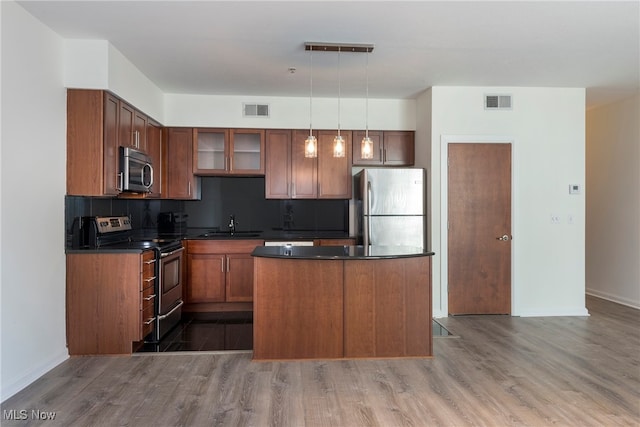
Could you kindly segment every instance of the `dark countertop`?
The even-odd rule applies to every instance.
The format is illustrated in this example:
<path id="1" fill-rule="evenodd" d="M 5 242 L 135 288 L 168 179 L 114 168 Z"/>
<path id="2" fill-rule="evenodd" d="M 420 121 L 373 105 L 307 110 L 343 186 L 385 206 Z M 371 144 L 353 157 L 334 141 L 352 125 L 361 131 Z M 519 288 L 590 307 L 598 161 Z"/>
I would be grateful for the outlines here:
<path id="1" fill-rule="evenodd" d="M 421 248 L 401 246 L 260 246 L 255 248 L 251 255 L 255 257 L 277 258 L 288 259 L 310 259 L 327 260 L 331 259 L 354 260 L 383 259 L 388 259 L 412 257 L 432 256 L 435 252 L 425 252 Z"/>
<path id="2" fill-rule="evenodd" d="M 344 231 L 316 231 L 310 230 L 298 231 L 276 230 L 239 230 L 236 234 L 232 235 L 226 231 L 220 231 L 210 228 L 189 228 L 186 233 L 178 236 L 171 236 L 159 234 L 154 231 L 145 231 L 140 233 L 137 238 L 172 240 L 255 240 L 278 241 L 309 241 L 317 239 L 340 239 L 355 238 Z M 66 248 L 64 252 L 68 254 L 79 253 L 139 253 L 150 247 L 144 247 L 142 242 L 132 242 L 120 244 L 115 246 L 105 246 L 97 248 Z"/>

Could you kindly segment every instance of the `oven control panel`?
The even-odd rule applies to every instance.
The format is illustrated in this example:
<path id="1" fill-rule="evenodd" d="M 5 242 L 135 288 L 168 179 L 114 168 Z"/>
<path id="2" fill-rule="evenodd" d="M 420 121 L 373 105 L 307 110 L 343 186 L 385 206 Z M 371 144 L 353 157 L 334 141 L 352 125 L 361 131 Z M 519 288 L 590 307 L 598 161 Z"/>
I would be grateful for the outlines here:
<path id="1" fill-rule="evenodd" d="M 130 217 L 126 216 L 119 216 L 117 217 L 95 217 L 96 225 L 97 229 L 99 233 L 104 234 L 113 232 L 130 230 L 132 229 Z"/>

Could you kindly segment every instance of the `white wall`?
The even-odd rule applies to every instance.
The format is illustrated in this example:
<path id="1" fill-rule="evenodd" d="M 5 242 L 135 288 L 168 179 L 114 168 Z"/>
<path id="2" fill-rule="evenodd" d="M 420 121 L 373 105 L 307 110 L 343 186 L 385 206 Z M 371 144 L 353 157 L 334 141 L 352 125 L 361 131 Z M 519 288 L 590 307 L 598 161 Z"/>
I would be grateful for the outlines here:
<path id="1" fill-rule="evenodd" d="M 586 315 L 585 302 L 585 257 L 584 253 L 585 233 L 585 90 L 572 88 L 534 88 L 432 87 L 431 143 L 432 211 L 432 248 L 436 253 L 440 262 L 434 262 L 434 299 L 434 311 L 435 315 L 447 315 L 447 262 L 446 211 L 443 199 L 446 195 L 446 159 L 441 154 L 446 151 L 446 140 L 504 140 L 513 142 L 513 197 L 512 220 L 513 249 L 512 278 L 512 314 L 520 316 L 557 315 Z M 513 95 L 513 109 L 508 111 L 484 111 L 483 98 L 485 93 L 508 93 Z M 569 183 L 582 185 L 582 195 L 569 195 Z M 552 224 L 550 218 L 553 213 L 560 216 L 561 224 Z M 567 221 L 571 215 L 573 223 Z"/>
<path id="2" fill-rule="evenodd" d="M 63 41 L 59 37 L 13 2 L 5 1 L 0 3 L 2 41 L 1 184 L 1 292 L 1 391 L 0 400 L 4 400 L 68 357 L 65 329 L 64 197 L 66 186 L 66 96 L 63 84 Z"/>
<path id="3" fill-rule="evenodd" d="M 309 128 L 310 114 L 309 97 L 273 97 L 221 96 L 174 94 L 165 94 L 165 126 L 211 127 L 268 128 L 272 129 L 285 128 Z M 404 130 L 415 130 L 415 100 L 369 99 L 369 129 Z M 313 129 L 336 129 L 338 124 L 337 99 L 329 98 L 313 98 L 312 113 Z M 365 99 L 341 99 L 340 116 L 341 129 L 366 129 Z M 243 103 L 251 103 L 270 104 L 270 117 L 243 117 L 242 110 Z"/>
<path id="4" fill-rule="evenodd" d="M 164 96 L 161 90 L 143 74 L 123 55 L 106 40 L 87 40 L 65 39 L 64 44 L 64 86 L 68 88 L 100 89 L 109 90 L 123 99 L 147 115 L 163 124 L 164 118 Z"/>
<path id="5" fill-rule="evenodd" d="M 628 99 L 587 111 L 586 166 L 588 191 L 587 195 L 586 250 L 586 293 L 640 309 L 640 122 L 640 93 Z"/>

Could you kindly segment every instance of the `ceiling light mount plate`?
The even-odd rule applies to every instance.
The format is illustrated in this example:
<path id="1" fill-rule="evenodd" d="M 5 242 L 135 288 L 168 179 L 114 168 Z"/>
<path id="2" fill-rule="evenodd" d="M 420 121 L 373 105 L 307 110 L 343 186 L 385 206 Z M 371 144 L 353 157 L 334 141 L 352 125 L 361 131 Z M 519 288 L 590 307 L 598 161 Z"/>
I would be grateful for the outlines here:
<path id="1" fill-rule="evenodd" d="M 305 42 L 305 50 L 319 51 L 336 52 L 353 52 L 368 53 L 372 52 L 374 48 L 374 44 L 337 43 L 316 42 Z"/>

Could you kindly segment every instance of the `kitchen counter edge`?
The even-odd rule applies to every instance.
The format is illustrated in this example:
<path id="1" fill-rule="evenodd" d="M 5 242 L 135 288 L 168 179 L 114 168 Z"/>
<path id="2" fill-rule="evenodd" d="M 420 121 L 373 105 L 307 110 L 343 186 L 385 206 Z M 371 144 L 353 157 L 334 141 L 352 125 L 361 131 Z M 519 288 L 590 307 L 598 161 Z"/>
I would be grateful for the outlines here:
<path id="1" fill-rule="evenodd" d="M 401 246 L 363 246 L 260 246 L 255 248 L 251 255 L 255 257 L 267 258 L 290 259 L 325 260 L 357 260 L 388 259 L 407 258 L 433 256 L 434 252 L 425 251 L 420 248 Z"/>

